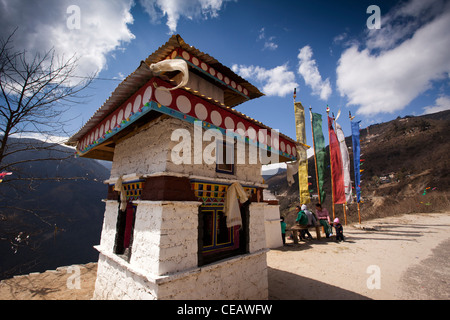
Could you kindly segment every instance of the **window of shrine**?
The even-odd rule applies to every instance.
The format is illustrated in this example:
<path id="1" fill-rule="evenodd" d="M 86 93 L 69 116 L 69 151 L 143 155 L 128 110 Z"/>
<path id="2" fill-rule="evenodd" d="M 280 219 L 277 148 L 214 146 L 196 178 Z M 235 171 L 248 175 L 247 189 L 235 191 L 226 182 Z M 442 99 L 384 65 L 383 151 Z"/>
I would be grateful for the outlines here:
<path id="1" fill-rule="evenodd" d="M 235 162 L 234 149 L 234 145 L 228 142 L 224 141 L 218 141 L 216 151 L 216 171 L 222 173 L 235 174 Z"/>
<path id="2" fill-rule="evenodd" d="M 241 205 L 242 226 L 235 226 L 227 229 L 226 218 L 223 211 L 223 205 L 216 206 L 212 205 L 202 205 L 199 210 L 199 266 L 207 264 L 234 256 L 246 253 L 248 252 L 248 234 L 249 230 L 248 225 L 248 203 Z"/>

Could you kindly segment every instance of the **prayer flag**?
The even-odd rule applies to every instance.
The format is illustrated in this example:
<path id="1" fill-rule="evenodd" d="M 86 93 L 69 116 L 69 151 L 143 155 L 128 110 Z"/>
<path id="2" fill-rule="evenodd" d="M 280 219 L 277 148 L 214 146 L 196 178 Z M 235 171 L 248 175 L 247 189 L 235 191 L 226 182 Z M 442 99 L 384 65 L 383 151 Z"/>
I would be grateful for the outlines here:
<path id="1" fill-rule="evenodd" d="M 329 136 L 330 141 L 329 142 L 330 162 L 332 174 L 333 192 L 333 200 L 334 204 L 345 204 L 345 193 L 344 186 L 342 158 L 341 156 L 340 145 L 336 134 L 333 128 L 333 119 L 328 116 Z"/>
<path id="2" fill-rule="evenodd" d="M 347 203 L 352 203 L 352 193 L 350 173 L 350 161 L 348 152 L 347 147 L 345 141 L 345 136 L 341 127 L 336 121 L 335 123 L 336 129 L 336 133 L 340 146 L 341 155 L 342 161 L 343 179 L 344 183 L 345 198 Z"/>
<path id="3" fill-rule="evenodd" d="M 298 169 L 299 185 L 300 203 L 305 204 L 310 203 L 310 197 L 308 185 L 308 162 L 306 148 L 298 147 L 297 149 L 299 165 Z M 305 113 L 304 108 L 300 102 L 294 102 L 296 131 L 297 141 L 302 145 L 306 145 Z"/>
<path id="4" fill-rule="evenodd" d="M 12 175 L 12 172 L 8 172 L 4 171 L 5 172 L 0 173 L 0 183 L 3 181 L 4 177 L 8 175 Z"/>
<path id="5" fill-rule="evenodd" d="M 353 155 L 354 165 L 355 183 L 355 187 L 357 198 L 357 203 L 360 203 L 361 190 L 360 183 L 361 183 L 360 178 L 360 134 L 359 127 L 360 121 L 356 122 L 351 122 L 352 130 Z"/>
<path id="6" fill-rule="evenodd" d="M 322 125 L 322 114 L 313 113 L 311 112 L 312 125 L 312 129 L 315 149 L 316 165 L 317 169 L 318 181 L 318 185 L 320 190 L 318 190 L 318 194 L 320 194 L 320 202 L 324 203 L 326 195 L 325 191 L 323 187 L 325 178 L 324 179 L 325 173 L 325 154 L 326 156 L 325 147 L 325 142 L 323 134 Z"/>

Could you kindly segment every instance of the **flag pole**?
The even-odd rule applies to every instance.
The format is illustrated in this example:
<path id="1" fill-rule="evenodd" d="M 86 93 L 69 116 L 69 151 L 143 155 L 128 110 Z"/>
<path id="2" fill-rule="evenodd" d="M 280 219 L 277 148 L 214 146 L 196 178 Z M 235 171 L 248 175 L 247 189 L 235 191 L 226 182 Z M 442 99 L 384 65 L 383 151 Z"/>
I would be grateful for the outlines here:
<path id="1" fill-rule="evenodd" d="M 316 151 L 315 140 L 313 127 L 312 112 L 312 107 L 310 106 L 309 110 L 310 110 L 311 128 L 312 132 L 312 136 L 314 152 L 315 171 L 316 175 L 316 180 L 318 196 L 319 204 L 322 204 L 321 199 L 321 197 L 319 185 L 318 172 L 317 164 Z"/>
<path id="2" fill-rule="evenodd" d="M 357 202 L 357 207 L 359 220 L 359 224 L 361 224 L 361 219 L 360 206 L 360 202 Z"/>
<path id="3" fill-rule="evenodd" d="M 357 199 L 357 208 L 358 212 L 359 224 L 361 224 L 361 218 L 360 207 L 360 203 Z M 351 115 L 351 111 L 349 111 L 349 116 L 351 123 L 353 118 Z M 356 180 L 355 182 L 355 191 L 356 189 Z M 355 152 L 355 150 L 352 151 Z"/>
<path id="4" fill-rule="evenodd" d="M 346 208 L 346 204 L 343 204 L 343 211 L 344 215 L 345 225 L 347 225 L 347 221 Z"/>
<path id="5" fill-rule="evenodd" d="M 332 193 L 331 191 L 332 199 L 332 203 L 333 221 L 335 218 L 335 214 L 334 197 L 334 193 L 333 174 L 333 168 L 331 158 L 331 134 L 330 130 L 329 125 L 328 125 L 329 139 L 329 153 L 330 161 L 331 181 Z M 330 109 L 327 104 L 327 110 L 326 108 L 327 116 L 328 118 L 329 116 Z M 327 123 L 328 123 L 328 119 L 327 118 Z"/>

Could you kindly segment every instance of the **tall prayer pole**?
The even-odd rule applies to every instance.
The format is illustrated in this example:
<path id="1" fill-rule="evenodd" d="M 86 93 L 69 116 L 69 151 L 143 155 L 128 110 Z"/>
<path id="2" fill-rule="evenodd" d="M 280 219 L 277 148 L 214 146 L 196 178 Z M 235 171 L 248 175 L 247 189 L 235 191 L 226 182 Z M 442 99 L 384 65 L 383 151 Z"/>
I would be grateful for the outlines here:
<path id="1" fill-rule="evenodd" d="M 329 139 L 329 146 L 330 162 L 331 180 L 331 184 L 332 190 L 331 195 L 332 193 L 332 204 L 333 220 L 335 219 L 335 215 L 334 198 L 334 194 L 333 175 L 333 168 L 331 158 L 331 134 L 329 126 L 328 125 Z M 329 116 L 330 109 L 327 104 L 327 110 L 326 108 L 327 116 L 328 118 Z"/>

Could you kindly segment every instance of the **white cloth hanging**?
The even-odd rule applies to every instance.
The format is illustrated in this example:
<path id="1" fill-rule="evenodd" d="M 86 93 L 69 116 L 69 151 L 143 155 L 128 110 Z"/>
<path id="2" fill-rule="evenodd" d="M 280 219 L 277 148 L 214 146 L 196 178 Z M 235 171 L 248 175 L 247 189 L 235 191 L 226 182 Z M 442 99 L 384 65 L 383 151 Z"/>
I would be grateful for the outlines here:
<path id="1" fill-rule="evenodd" d="M 289 186 L 293 185 L 295 183 L 294 176 L 294 175 L 298 173 L 299 162 L 298 160 L 293 162 L 288 162 L 286 163 L 287 167 L 287 181 Z"/>
<path id="2" fill-rule="evenodd" d="M 124 187 L 123 188 L 122 176 L 120 176 L 116 182 L 114 186 L 114 191 L 118 191 L 120 194 L 120 201 L 121 201 L 120 205 L 120 209 L 121 211 L 125 211 L 127 204 L 126 193 Z"/>
<path id="3" fill-rule="evenodd" d="M 238 197 L 239 197 L 241 203 L 247 202 L 248 197 L 245 191 L 241 185 L 237 181 L 228 187 L 228 189 L 225 198 L 224 213 L 227 218 L 226 220 L 227 224 L 227 228 L 230 228 L 234 226 L 242 226 L 242 222 L 239 204 Z"/>
<path id="4" fill-rule="evenodd" d="M 343 173 L 344 183 L 346 202 L 349 204 L 353 202 L 352 195 L 352 188 L 350 174 L 350 161 L 348 152 L 347 147 L 345 141 L 345 136 L 342 129 L 340 125 L 336 121 L 336 133 L 340 146 L 341 155 L 343 168 Z"/>
<path id="5" fill-rule="evenodd" d="M 307 150 L 311 147 L 305 144 L 299 143 L 297 145 L 297 159 L 299 160 L 292 162 L 286 162 L 287 168 L 287 181 L 289 186 L 293 185 L 295 183 L 294 176 L 294 175 L 298 173 L 298 172 L 300 161 L 307 161 L 307 154 L 306 152 L 302 152 L 303 150 Z"/>

